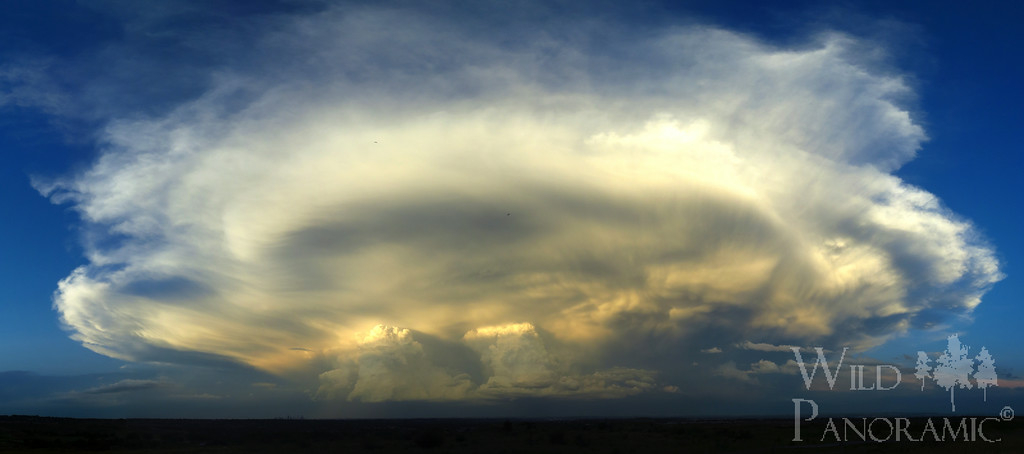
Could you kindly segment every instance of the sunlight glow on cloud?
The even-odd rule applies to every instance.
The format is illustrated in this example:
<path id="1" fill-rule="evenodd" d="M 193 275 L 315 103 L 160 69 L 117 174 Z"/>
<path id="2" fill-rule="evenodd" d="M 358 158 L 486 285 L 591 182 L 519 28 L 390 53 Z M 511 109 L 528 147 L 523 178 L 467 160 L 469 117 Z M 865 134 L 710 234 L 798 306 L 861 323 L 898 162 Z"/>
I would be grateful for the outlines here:
<path id="1" fill-rule="evenodd" d="M 485 327 L 468 332 L 463 341 L 479 355 L 485 379 L 476 384 L 468 373 L 450 370 L 425 351 L 423 344 L 415 340 L 410 330 L 380 325 L 373 328 L 360 343 L 357 357 L 348 359 L 342 354 L 339 367 L 320 374 L 318 397 L 328 400 L 342 398 L 370 402 L 394 400 L 418 400 L 499 399 L 519 397 L 553 396 L 579 398 L 609 398 L 627 396 L 654 389 L 656 382 L 653 371 L 622 368 L 613 368 L 582 375 L 574 374 L 549 353 L 532 325 L 522 323 L 500 326 Z"/>
<path id="2" fill-rule="evenodd" d="M 663 365 L 708 345 L 768 346 L 827 342 L 865 348 L 912 329 L 926 328 L 970 312 L 1001 274 L 993 252 L 968 222 L 947 211 L 937 198 L 891 174 L 915 155 L 926 135 L 897 101 L 911 94 L 899 77 L 865 63 L 853 38 L 823 35 L 801 49 L 779 49 L 727 31 L 696 26 L 635 35 L 619 31 L 612 49 L 542 31 L 509 44 L 467 25 L 401 10 L 342 8 L 280 20 L 253 36 L 253 55 L 217 72 L 207 93 L 162 116 L 142 118 L 126 113 L 107 124 L 100 158 L 87 170 L 65 178 L 35 181 L 41 193 L 80 212 L 89 262 L 60 282 L 54 304 L 75 340 L 105 355 L 137 361 L 186 362 L 198 357 L 240 362 L 274 372 L 306 370 L 317 355 L 334 363 L 319 371 L 319 398 L 369 401 L 482 399 L 527 396 L 615 397 L 676 387 Z M 751 382 L 750 373 L 773 373 L 790 366 L 761 361 L 749 372 L 723 365 L 718 374 Z M 445 360 L 445 348 L 467 360 Z"/>

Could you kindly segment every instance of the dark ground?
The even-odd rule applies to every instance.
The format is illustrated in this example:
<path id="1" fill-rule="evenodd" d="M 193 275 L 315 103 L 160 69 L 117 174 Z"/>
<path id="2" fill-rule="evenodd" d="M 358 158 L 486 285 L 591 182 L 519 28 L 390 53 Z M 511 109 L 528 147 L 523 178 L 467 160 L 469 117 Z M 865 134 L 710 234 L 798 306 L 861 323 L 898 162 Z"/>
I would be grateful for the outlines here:
<path id="1" fill-rule="evenodd" d="M 243 420 L 79 419 L 24 416 L 0 416 L 0 453 L 57 453 L 80 452 L 145 453 L 277 453 L 281 452 L 326 453 L 372 452 L 377 453 L 408 452 L 457 453 L 573 452 L 580 453 L 721 452 L 754 453 L 848 452 L 853 453 L 891 452 L 912 453 L 982 452 L 987 453 L 1024 453 L 1024 424 L 1020 421 L 1002 421 L 986 423 L 983 433 L 990 439 L 1002 438 L 1002 442 L 966 441 L 924 442 L 864 442 L 850 433 L 856 441 L 836 444 L 833 436 L 820 442 L 825 429 L 825 417 L 801 426 L 802 442 L 794 442 L 793 419 L 745 419 L 723 420 L 663 419 L 500 420 L 492 419 L 384 420 Z M 910 434 L 917 438 L 925 424 L 924 419 L 912 419 Z M 883 422 L 878 424 L 879 438 L 885 438 L 889 431 Z M 840 435 L 844 423 L 836 418 Z"/>

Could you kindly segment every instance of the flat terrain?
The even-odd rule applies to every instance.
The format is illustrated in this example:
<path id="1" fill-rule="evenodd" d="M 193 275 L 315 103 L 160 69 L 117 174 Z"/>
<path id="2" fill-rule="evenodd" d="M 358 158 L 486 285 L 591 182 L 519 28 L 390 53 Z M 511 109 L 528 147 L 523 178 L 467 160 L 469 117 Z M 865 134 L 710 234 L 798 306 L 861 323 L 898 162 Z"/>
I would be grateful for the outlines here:
<path id="1" fill-rule="evenodd" d="M 725 420 L 659 419 L 506 420 L 490 419 L 382 420 L 180 420 L 158 419 L 79 419 L 24 416 L 0 416 L 0 453 L 58 453 L 81 452 L 144 453 L 344 453 L 355 452 L 518 453 L 576 452 L 581 453 L 720 452 L 750 453 L 851 452 L 951 453 L 955 452 L 1010 453 L 1024 452 L 1024 424 L 1019 421 L 1002 421 L 986 423 L 983 433 L 990 439 L 1003 439 L 995 444 L 982 441 L 908 442 L 866 442 L 847 430 L 852 441 L 837 444 L 832 436 L 820 441 L 826 427 L 824 418 L 802 425 L 802 442 L 793 442 L 793 419 L 747 419 Z M 912 419 L 909 433 L 916 438 L 925 426 L 925 419 Z M 874 426 L 880 439 L 888 436 L 888 428 L 883 422 Z M 843 435 L 843 422 L 836 419 L 839 435 Z M 941 434 L 941 418 L 934 418 L 938 423 Z"/>

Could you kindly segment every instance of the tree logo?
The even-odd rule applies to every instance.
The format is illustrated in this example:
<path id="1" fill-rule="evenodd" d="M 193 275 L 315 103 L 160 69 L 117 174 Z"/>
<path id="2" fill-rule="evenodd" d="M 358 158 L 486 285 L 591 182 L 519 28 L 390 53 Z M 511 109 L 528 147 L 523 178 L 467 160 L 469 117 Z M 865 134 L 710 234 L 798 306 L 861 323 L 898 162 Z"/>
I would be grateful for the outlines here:
<path id="1" fill-rule="evenodd" d="M 922 391 L 924 390 L 925 378 L 931 378 L 939 386 L 949 391 L 952 409 L 955 413 L 955 401 L 954 390 L 958 387 L 965 389 L 970 389 L 975 385 L 984 391 L 984 398 L 987 403 L 987 387 L 992 386 L 998 386 L 994 363 L 994 359 L 984 346 L 976 357 L 969 357 L 969 347 L 960 343 L 958 335 L 954 334 L 947 338 L 947 348 L 936 361 L 934 369 L 929 366 L 930 360 L 925 352 L 919 350 L 915 375 L 922 383 Z M 979 364 L 976 370 L 974 366 L 976 360 Z M 974 384 L 970 379 L 973 374 Z"/>

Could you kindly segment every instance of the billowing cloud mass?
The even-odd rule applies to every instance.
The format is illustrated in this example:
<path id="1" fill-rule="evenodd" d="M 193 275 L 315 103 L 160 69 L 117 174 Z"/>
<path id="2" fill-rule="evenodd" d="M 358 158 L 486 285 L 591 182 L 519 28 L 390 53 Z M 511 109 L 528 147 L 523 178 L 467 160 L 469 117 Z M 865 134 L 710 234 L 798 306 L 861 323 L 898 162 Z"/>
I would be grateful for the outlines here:
<path id="1" fill-rule="evenodd" d="M 265 18 L 244 28 L 248 50 L 235 48 L 211 74 L 206 92 L 162 114 L 116 114 L 103 130 L 101 154 L 91 167 L 72 176 L 35 181 L 41 192 L 81 213 L 88 262 L 59 283 L 54 304 L 74 338 L 96 352 L 128 360 L 168 362 L 233 361 L 277 373 L 307 371 L 320 379 L 319 398 L 361 401 L 495 399 L 528 396 L 616 397 L 675 386 L 688 359 L 724 346 L 847 345 L 864 349 L 912 329 L 931 327 L 970 312 L 1001 274 L 994 254 L 968 222 L 948 211 L 936 197 L 892 174 L 914 156 L 927 136 L 902 103 L 913 96 L 901 77 L 874 60 L 875 45 L 836 33 L 807 38 L 799 47 L 781 48 L 727 30 L 698 26 L 639 30 L 590 21 L 492 29 L 476 18 L 446 18 L 402 8 L 338 7 L 313 13 Z M 767 374 L 784 367 L 765 360 L 754 371 Z M 753 379 L 729 363 L 720 373 Z M 193 35 L 198 47 L 220 42 Z"/>
<path id="2" fill-rule="evenodd" d="M 377 402 L 391 400 L 433 400 L 486 399 L 546 396 L 573 397 L 619 397 L 635 394 L 652 389 L 656 382 L 652 371 L 621 368 L 602 370 L 586 375 L 576 375 L 559 364 L 549 352 L 531 324 L 521 323 L 501 326 L 485 327 L 468 332 L 462 341 L 479 356 L 486 381 L 476 384 L 470 375 L 455 368 L 441 366 L 442 360 L 435 357 L 440 352 L 427 352 L 422 344 L 414 339 L 410 330 L 378 325 L 361 341 L 354 359 L 342 360 L 340 367 L 321 373 L 318 397 L 330 399 L 344 397 L 350 400 Z"/>

